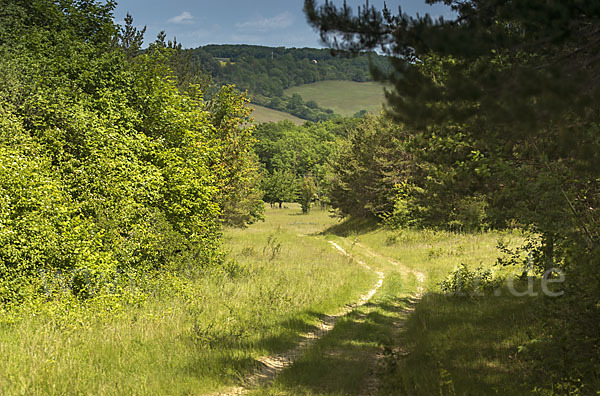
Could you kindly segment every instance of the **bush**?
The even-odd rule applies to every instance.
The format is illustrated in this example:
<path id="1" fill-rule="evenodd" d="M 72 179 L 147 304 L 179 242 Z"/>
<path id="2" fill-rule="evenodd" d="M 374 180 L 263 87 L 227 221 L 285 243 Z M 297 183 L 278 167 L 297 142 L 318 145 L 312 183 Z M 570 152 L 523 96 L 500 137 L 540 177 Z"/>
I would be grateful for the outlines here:
<path id="1" fill-rule="evenodd" d="M 461 263 L 448 277 L 439 284 L 441 290 L 446 294 L 460 296 L 474 296 L 483 295 L 492 291 L 499 287 L 502 282 L 502 278 L 494 277 L 490 269 L 484 269 L 480 266 L 474 270 L 470 270 L 466 264 Z"/>
<path id="2" fill-rule="evenodd" d="M 220 224 L 224 222 L 241 225 L 261 216 L 262 203 L 256 188 L 257 165 L 252 152 L 252 127 L 247 124 L 248 113 L 246 97 L 225 86 L 210 100 L 205 99 L 197 86 L 189 84 L 182 90 L 168 65 L 178 50 L 155 44 L 142 54 L 128 47 L 126 42 L 112 42 L 117 29 L 112 22 L 112 4 L 91 8 L 87 2 L 38 0 L 33 8 L 26 2 L 9 2 L 16 15 L 42 14 L 20 19 L 13 15 L 0 15 L 0 36 L 10 35 L 11 40 L 2 40 L 0 61 L 0 302 L 19 302 L 41 293 L 40 277 L 60 273 L 71 294 L 90 299 L 98 289 L 108 293 L 117 273 L 168 271 L 223 264 L 220 246 Z M 81 29 L 82 23 L 103 29 Z"/>
<path id="3" fill-rule="evenodd" d="M 459 231 L 472 231 L 485 229 L 487 216 L 486 212 L 488 204 L 483 197 L 466 197 L 459 200 L 452 211 L 450 217 L 449 228 Z"/>

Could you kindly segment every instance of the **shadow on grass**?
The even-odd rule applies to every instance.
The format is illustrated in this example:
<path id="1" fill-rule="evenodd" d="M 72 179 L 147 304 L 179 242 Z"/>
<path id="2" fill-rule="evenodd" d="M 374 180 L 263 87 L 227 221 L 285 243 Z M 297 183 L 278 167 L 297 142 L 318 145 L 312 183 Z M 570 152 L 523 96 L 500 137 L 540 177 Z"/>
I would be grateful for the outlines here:
<path id="1" fill-rule="evenodd" d="M 380 227 L 376 219 L 371 218 L 367 219 L 361 218 L 349 218 L 344 220 L 340 223 L 329 227 L 319 234 L 324 235 L 330 234 L 343 237 L 347 237 L 353 234 L 367 233 L 376 229 Z"/>
<path id="2" fill-rule="evenodd" d="M 424 297 L 408 320 L 400 342 L 411 347 L 408 356 L 389 354 L 386 359 L 388 370 L 383 376 L 382 394 L 391 395 L 490 395 L 495 394 L 530 395 L 534 385 L 528 382 L 526 366 L 518 354 L 519 346 L 530 340 L 538 305 L 536 298 L 491 295 L 471 299 L 431 293 Z"/>
<path id="3" fill-rule="evenodd" d="M 328 333 L 295 362 L 293 366 L 282 372 L 273 385 L 266 389 L 258 390 L 256 394 L 267 395 L 271 394 L 302 395 L 353 395 L 362 394 L 375 366 L 376 354 L 393 345 L 395 324 L 403 314 L 403 310 L 410 304 L 409 299 L 394 298 L 369 303 L 353 311 L 339 320 L 333 330 Z"/>
<path id="4" fill-rule="evenodd" d="M 186 372 L 202 377 L 213 376 L 219 376 L 224 384 L 234 385 L 242 382 L 243 378 L 260 365 L 251 355 L 251 351 L 261 350 L 263 356 L 270 356 L 280 354 L 294 349 L 303 338 L 300 334 L 318 331 L 317 323 L 324 320 L 327 315 L 309 310 L 300 313 L 295 317 L 284 319 L 272 327 L 282 329 L 275 334 L 264 334 L 258 339 L 254 338 L 250 339 L 234 334 L 217 334 L 203 335 L 199 339 L 195 333 L 188 341 L 198 349 L 198 359 L 192 364 L 184 368 Z M 257 329 L 248 329 L 250 333 L 261 334 Z"/>

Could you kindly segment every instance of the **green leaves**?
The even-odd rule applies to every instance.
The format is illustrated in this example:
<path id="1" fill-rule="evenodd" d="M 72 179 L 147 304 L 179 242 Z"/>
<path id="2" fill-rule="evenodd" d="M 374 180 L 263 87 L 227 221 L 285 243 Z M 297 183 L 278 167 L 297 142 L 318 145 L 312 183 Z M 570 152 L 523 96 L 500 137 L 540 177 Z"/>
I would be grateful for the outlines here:
<path id="1" fill-rule="evenodd" d="M 347 140 L 341 143 L 335 155 L 329 162 L 331 169 L 328 175 L 328 193 L 333 207 L 337 209 L 342 215 L 350 215 L 360 217 L 377 217 L 392 212 L 396 195 L 396 185 L 406 180 L 410 173 L 411 161 L 404 138 L 407 132 L 402 126 L 392 124 L 383 117 L 366 116 L 351 130 Z"/>
<path id="2" fill-rule="evenodd" d="M 123 271 L 151 271 L 181 268 L 183 264 L 201 267 L 221 263 L 220 227 L 223 220 L 243 225 L 260 216 L 262 203 L 255 187 L 258 173 L 252 150 L 252 128 L 247 122 L 249 111 L 246 99 L 229 86 L 225 88 L 209 103 L 196 86 L 179 87 L 168 65 L 177 49 L 155 46 L 142 55 L 136 54 L 140 33 L 121 29 L 121 39 L 127 41 L 125 50 L 112 46 L 112 36 L 116 29 L 111 19 L 112 1 L 105 5 L 93 1 L 56 3 L 49 0 L 37 0 L 24 5 L 7 1 L 15 17 L 0 34 L 15 37 L 14 41 L 2 42 L 0 66 L 0 265 L 0 301 L 22 300 L 40 293 L 34 286 L 43 273 L 54 274 L 60 271 L 72 293 L 88 299 L 96 289 L 106 292 L 112 288 L 103 284 Z"/>
<path id="3" fill-rule="evenodd" d="M 340 136 L 346 134 L 348 129 L 358 121 L 349 119 L 345 120 L 340 120 L 315 123 L 307 123 L 301 126 L 296 126 L 288 121 L 282 121 L 278 123 L 266 123 L 258 126 L 255 133 L 257 141 L 255 145 L 255 150 L 265 170 L 262 182 L 265 202 L 272 204 L 286 202 L 296 202 L 299 198 L 298 194 L 305 176 L 312 179 L 316 189 L 315 193 L 323 203 L 325 196 L 325 183 L 326 165 L 335 149 Z"/>

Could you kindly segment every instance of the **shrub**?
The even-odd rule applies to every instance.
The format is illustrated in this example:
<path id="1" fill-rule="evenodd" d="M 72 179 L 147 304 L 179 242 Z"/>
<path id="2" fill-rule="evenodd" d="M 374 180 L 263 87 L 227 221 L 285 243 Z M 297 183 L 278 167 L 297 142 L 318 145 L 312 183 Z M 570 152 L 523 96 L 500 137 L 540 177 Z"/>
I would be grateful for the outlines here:
<path id="1" fill-rule="evenodd" d="M 461 263 L 455 270 L 451 272 L 449 276 L 439 284 L 441 290 L 446 294 L 460 296 L 476 296 L 485 294 L 499 287 L 502 279 L 494 277 L 490 269 L 484 269 L 480 266 L 474 270 L 470 270 L 466 264 Z"/>

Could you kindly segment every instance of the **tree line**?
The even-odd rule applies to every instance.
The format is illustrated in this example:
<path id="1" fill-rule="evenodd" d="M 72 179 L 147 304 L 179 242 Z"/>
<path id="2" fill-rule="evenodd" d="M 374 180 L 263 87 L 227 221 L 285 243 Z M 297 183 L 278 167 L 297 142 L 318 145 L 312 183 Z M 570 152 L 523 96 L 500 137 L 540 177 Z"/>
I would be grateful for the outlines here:
<path id="1" fill-rule="evenodd" d="M 267 203 L 281 206 L 285 202 L 297 202 L 301 204 L 304 212 L 308 212 L 313 202 L 317 202 L 322 205 L 328 205 L 329 201 L 326 183 L 326 177 L 328 170 L 329 159 L 336 150 L 339 143 L 346 135 L 349 129 L 359 121 L 355 119 L 343 119 L 339 119 L 316 123 L 307 123 L 297 126 L 288 121 L 282 121 L 278 123 L 265 123 L 258 126 L 255 132 L 255 151 L 261 164 L 262 176 L 261 188 L 264 194 L 263 200 Z"/>

